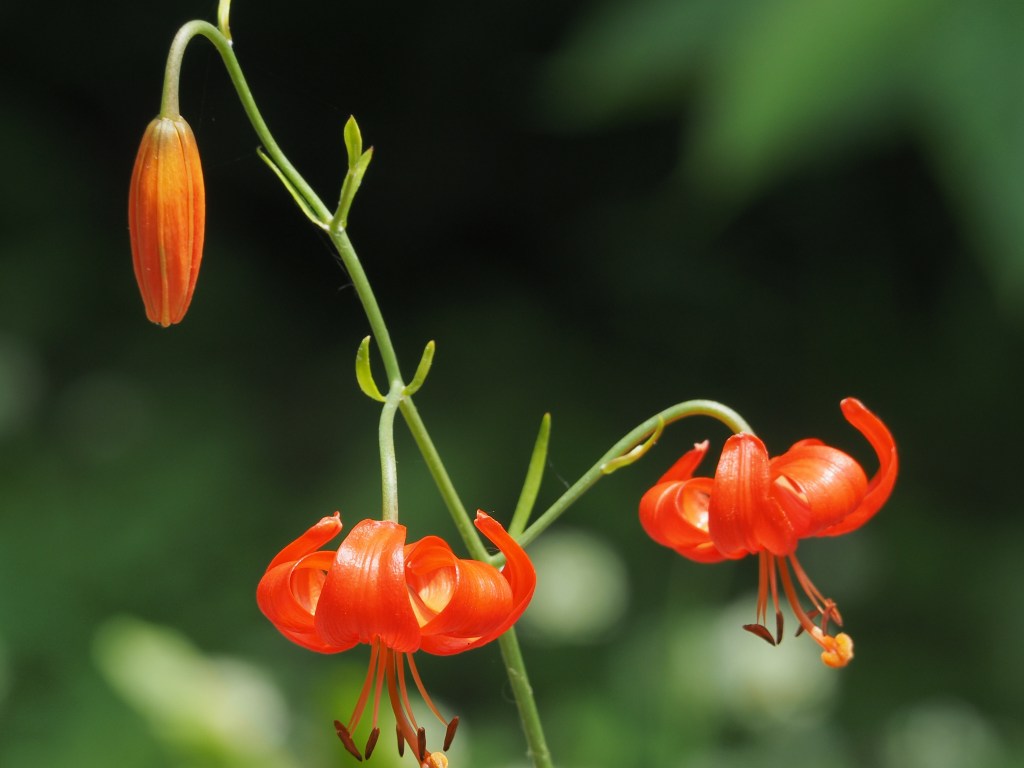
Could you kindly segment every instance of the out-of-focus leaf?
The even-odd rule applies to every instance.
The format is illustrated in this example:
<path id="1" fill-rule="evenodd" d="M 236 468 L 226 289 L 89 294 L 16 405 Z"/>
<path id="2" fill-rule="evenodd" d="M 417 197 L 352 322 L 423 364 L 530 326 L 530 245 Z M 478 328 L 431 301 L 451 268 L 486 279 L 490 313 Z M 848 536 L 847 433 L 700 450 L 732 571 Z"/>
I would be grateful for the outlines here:
<path id="1" fill-rule="evenodd" d="M 1020 3 L 1013 0 L 985 0 L 952 7 L 937 29 L 922 59 L 918 90 L 922 105 L 917 128 L 924 138 L 968 233 L 976 242 L 1006 307 L 1021 313 L 1020 299 L 1024 290 L 1024 17 Z"/>
<path id="2" fill-rule="evenodd" d="M 699 126 L 694 147 L 694 163 L 699 176 L 734 198 L 765 182 L 770 175 L 876 127 L 892 115 L 890 108 L 901 93 L 918 40 L 931 29 L 930 21 L 948 0 L 859 0 L 855 3 L 813 0 L 778 0 L 757 4 L 736 19 L 736 26 L 718 51 L 698 115 Z"/>
<path id="3" fill-rule="evenodd" d="M 131 619 L 110 619 L 101 627 L 94 644 L 99 668 L 112 686 L 149 721 L 155 733 L 176 752 L 187 759 L 225 767 L 293 768 L 294 762 L 280 749 L 287 726 L 287 713 L 281 696 L 261 671 L 241 661 L 226 658 L 214 659 L 205 657 L 176 631 Z"/>
<path id="4" fill-rule="evenodd" d="M 725 3 L 718 0 L 645 0 L 633 3 L 608 3 L 580 24 L 564 48 L 548 65 L 543 88 L 547 118 L 559 124 L 577 127 L 597 124 L 626 115 L 655 111 L 668 104 L 674 109 L 681 108 L 682 95 L 724 30 L 750 5 L 750 0 Z"/>

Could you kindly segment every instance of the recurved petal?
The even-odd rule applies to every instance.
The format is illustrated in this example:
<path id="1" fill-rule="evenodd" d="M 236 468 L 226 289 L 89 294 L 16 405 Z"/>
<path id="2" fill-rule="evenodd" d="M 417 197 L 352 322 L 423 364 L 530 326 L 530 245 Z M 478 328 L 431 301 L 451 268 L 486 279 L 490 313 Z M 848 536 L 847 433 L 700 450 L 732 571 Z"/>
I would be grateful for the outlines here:
<path id="1" fill-rule="evenodd" d="M 695 444 L 693 449 L 689 450 L 658 480 L 658 484 L 674 481 L 684 481 L 690 479 L 706 454 L 710 442 L 706 440 L 700 443 Z"/>
<path id="2" fill-rule="evenodd" d="M 512 589 L 497 569 L 486 563 L 452 557 L 449 563 L 441 564 L 438 557 L 426 551 L 430 544 L 407 554 L 406 570 L 413 606 L 421 620 L 421 632 L 423 636 L 423 649 L 430 651 L 436 645 L 429 640 L 431 636 L 444 635 L 465 645 L 490 632 L 507 618 L 512 608 Z M 432 567 L 431 560 L 441 567 Z"/>
<path id="3" fill-rule="evenodd" d="M 531 561 L 523 549 L 506 531 L 501 524 L 479 509 L 474 523 L 478 530 L 505 555 L 506 562 L 500 573 L 509 584 L 512 591 L 511 617 L 505 629 L 517 620 L 529 603 L 533 595 L 536 583 L 536 573 Z"/>
<path id="4" fill-rule="evenodd" d="M 337 511 L 334 515 L 322 518 L 319 522 L 312 526 L 301 536 L 283 548 L 268 566 L 268 571 L 280 564 L 296 560 L 319 549 L 338 534 L 342 529 L 340 515 Z"/>
<path id="5" fill-rule="evenodd" d="M 340 546 L 323 585 L 315 617 L 315 629 L 324 640 L 335 645 L 368 644 L 379 636 L 385 646 L 400 652 L 414 652 L 420 645 L 419 627 L 410 602 L 405 577 L 404 549 L 407 528 L 391 521 L 363 520 L 353 527 Z"/>
<path id="6" fill-rule="evenodd" d="M 659 483 L 645 493 L 640 502 L 639 511 L 641 525 L 651 538 L 663 545 L 675 549 L 685 556 L 692 548 L 712 542 L 708 529 L 708 507 L 713 486 L 712 478 L 692 478 L 685 481 L 674 481 Z"/>
<path id="7" fill-rule="evenodd" d="M 280 632 L 295 643 L 311 650 L 323 653 L 331 653 L 344 650 L 351 646 L 333 644 L 324 640 L 315 630 L 314 617 L 325 573 L 333 561 L 334 552 L 323 551 L 312 553 L 296 561 L 283 562 L 270 568 L 261 579 L 257 588 L 257 603 L 263 613 Z"/>
<path id="8" fill-rule="evenodd" d="M 862 501 L 867 487 L 867 479 L 860 465 L 844 452 L 828 446 L 805 443 L 798 445 L 771 461 L 771 472 L 773 479 L 772 494 L 783 510 L 798 538 L 814 535 L 818 532 L 841 521 L 852 513 Z"/>
<path id="9" fill-rule="evenodd" d="M 709 531 L 716 548 L 728 558 L 766 550 L 779 555 L 791 553 L 795 548 L 797 540 L 792 527 L 781 509 L 770 500 L 770 476 L 767 450 L 760 439 L 748 433 L 740 433 L 730 437 L 726 442 L 716 471 L 709 507 Z"/>
<path id="10" fill-rule="evenodd" d="M 486 563 L 467 560 L 457 560 L 458 588 L 452 591 L 452 600 L 446 608 L 446 616 L 439 614 L 435 627 L 448 626 L 444 634 L 423 635 L 422 650 L 439 655 L 448 655 L 476 648 L 492 641 L 510 628 L 525 610 L 533 594 L 536 583 L 535 569 L 525 552 L 498 522 L 482 511 L 478 511 L 475 525 L 505 556 L 506 562 L 501 572 Z"/>
<path id="11" fill-rule="evenodd" d="M 870 519 L 888 499 L 893 489 L 898 472 L 898 457 L 895 442 L 889 430 L 880 419 L 855 398 L 846 398 L 840 404 L 844 415 L 850 424 L 863 434 L 875 451 L 879 461 L 879 468 L 868 484 L 867 490 L 860 505 L 840 522 L 821 531 L 816 535 L 823 536 L 833 536 L 847 533 L 858 528 Z"/>

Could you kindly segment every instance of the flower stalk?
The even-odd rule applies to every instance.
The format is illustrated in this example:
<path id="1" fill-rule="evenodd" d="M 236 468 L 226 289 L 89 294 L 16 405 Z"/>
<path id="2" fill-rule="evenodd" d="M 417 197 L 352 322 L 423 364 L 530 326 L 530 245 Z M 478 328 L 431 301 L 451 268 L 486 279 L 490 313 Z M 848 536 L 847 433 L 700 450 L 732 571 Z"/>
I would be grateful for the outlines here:
<path id="1" fill-rule="evenodd" d="M 362 694 L 348 725 L 336 723 L 339 736 L 352 755 L 369 757 L 377 738 L 377 701 L 386 689 L 392 703 L 403 745 L 409 745 L 420 762 L 444 764 L 447 759 L 427 752 L 423 733 L 410 714 L 404 671 L 407 666 L 425 700 L 429 702 L 411 655 L 416 650 L 449 655 L 498 639 L 534 767 L 552 768 L 553 763 L 513 623 L 520 616 L 533 592 L 533 572 L 524 550 L 603 477 L 638 461 L 652 449 L 668 425 L 690 416 L 708 416 L 721 422 L 746 443 L 757 440 L 748 424 L 731 408 L 710 400 L 689 400 L 664 409 L 625 434 L 550 506 L 531 523 L 546 460 L 551 421 L 545 414 L 508 532 L 484 513 L 470 516 L 412 399 L 429 372 L 435 344 L 428 343 L 411 382 L 405 382 L 383 313 L 347 231 L 350 209 L 372 158 L 372 148 L 364 150 L 358 123 L 350 117 L 343 132 L 349 162 L 335 211 L 330 210 L 281 151 L 257 107 L 233 49 L 229 25 L 230 0 L 220 0 L 217 26 L 198 20 L 185 24 L 175 36 L 168 53 L 159 119 L 178 120 L 180 74 L 186 46 L 197 36 L 206 37 L 219 53 L 248 118 L 262 145 L 257 151 L 309 219 L 328 236 L 354 288 L 371 330 L 357 352 L 356 379 L 363 392 L 382 404 L 378 431 L 382 492 L 382 519 L 358 523 L 335 553 L 317 549 L 341 530 L 340 517 L 325 518 L 273 558 L 257 594 L 261 609 L 287 638 L 312 650 L 331 654 L 362 642 L 371 646 L 371 663 Z M 394 421 L 400 411 L 472 560 L 458 560 L 437 536 L 407 545 L 399 517 Z M 791 553 L 767 549 L 761 559 L 774 606 L 778 603 L 776 573 L 791 604 L 796 600 L 796 583 L 810 596 L 814 614 L 821 617 L 820 627 L 812 622 L 813 614 L 801 613 L 801 625 L 821 643 L 829 621 L 839 622 L 833 604 L 814 589 Z M 497 609 L 482 598 L 470 606 L 448 577 L 428 570 L 442 560 L 460 574 L 455 582 L 473 584 L 500 603 Z M 372 692 L 374 699 L 372 740 L 361 753 L 350 737 Z M 378 389 L 370 368 L 369 337 L 376 341 L 388 386 Z M 836 535 L 859 525 L 870 513 L 858 511 L 820 535 Z M 769 588 L 764 586 L 758 603 L 759 635 L 772 639 L 765 624 Z M 440 627 L 485 627 L 486 631 L 440 632 Z M 840 643 L 830 651 L 838 662 L 847 651 Z M 454 734 L 455 718 L 447 727 L 445 750 Z M 498 555 L 489 555 L 484 539 L 498 547 Z M 391 560 L 384 564 L 379 554 L 386 550 Z M 364 585 L 362 590 L 350 589 L 352 582 Z M 443 592 L 451 603 L 437 602 Z M 493 567 L 505 560 L 502 572 Z"/>

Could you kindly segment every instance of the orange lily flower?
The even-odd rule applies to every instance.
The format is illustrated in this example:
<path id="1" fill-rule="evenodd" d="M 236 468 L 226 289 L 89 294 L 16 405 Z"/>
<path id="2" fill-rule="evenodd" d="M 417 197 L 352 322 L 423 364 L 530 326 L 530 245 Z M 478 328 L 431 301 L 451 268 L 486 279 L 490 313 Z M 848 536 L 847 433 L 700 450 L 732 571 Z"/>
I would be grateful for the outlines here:
<path id="1" fill-rule="evenodd" d="M 758 554 L 760 577 L 756 623 L 743 627 L 774 645 L 782 640 L 782 618 L 778 597 L 778 581 L 800 626 L 797 635 L 806 630 L 822 648 L 822 662 L 833 667 L 844 667 L 853 656 L 853 640 L 846 634 L 829 635 L 829 622 L 843 626 L 837 607 L 814 586 L 796 559 L 795 551 L 800 538 L 843 535 L 860 527 L 880 509 L 893 490 L 898 468 L 896 445 L 884 423 L 854 398 L 841 401 L 843 416 L 868 440 L 878 456 L 880 467 L 869 482 L 862 467 L 850 456 L 813 438 L 799 441 L 783 454 L 770 459 L 764 444 L 753 434 L 738 433 L 725 442 L 714 478 L 691 476 L 708 450 L 707 440 L 686 453 L 640 500 L 640 521 L 652 539 L 697 562 L 708 563 Z M 775 637 L 765 626 L 769 593 L 777 616 Z M 809 612 L 802 607 L 793 577 L 813 607 Z"/>
<path id="2" fill-rule="evenodd" d="M 205 193 L 200 159 L 194 134 L 186 121 L 179 117 L 157 117 L 148 125 L 137 155 L 130 185 L 129 204 L 129 229 L 135 274 L 149 320 L 164 327 L 181 322 L 192 299 L 202 255 L 205 220 Z"/>
<path id="3" fill-rule="evenodd" d="M 371 646 L 370 664 L 361 693 L 347 726 L 335 720 L 336 731 L 348 751 L 359 759 L 369 758 L 379 735 L 378 710 L 385 681 L 397 725 L 399 753 L 407 742 L 420 762 L 442 763 L 440 753 L 427 753 L 425 730 L 417 725 L 410 708 L 405 675 L 406 664 L 425 703 L 447 728 L 443 750 L 449 747 L 459 720 L 445 721 L 425 690 L 412 656 L 418 650 L 437 655 L 452 655 L 487 644 L 509 629 L 524 611 L 532 597 L 536 580 L 534 568 L 525 552 L 496 520 L 479 510 L 474 525 L 504 554 L 507 563 L 501 571 L 487 563 L 457 558 L 444 540 L 433 535 L 406 545 L 406 527 L 391 521 L 363 520 L 352 528 L 336 552 L 319 549 L 343 529 L 339 514 L 324 518 L 274 557 L 257 588 L 258 607 L 284 636 L 301 646 L 322 653 L 337 653 L 363 643 Z M 372 732 L 362 754 L 351 737 L 373 690 Z"/>

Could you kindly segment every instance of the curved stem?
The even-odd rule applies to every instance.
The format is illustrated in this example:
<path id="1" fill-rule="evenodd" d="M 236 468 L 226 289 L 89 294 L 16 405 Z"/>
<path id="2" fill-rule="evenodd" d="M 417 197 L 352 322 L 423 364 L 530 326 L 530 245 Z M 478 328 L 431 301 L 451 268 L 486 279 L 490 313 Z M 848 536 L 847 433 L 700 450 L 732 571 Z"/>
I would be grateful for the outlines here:
<path id="1" fill-rule="evenodd" d="M 401 403 L 401 412 L 433 478 L 440 494 L 467 549 L 473 558 L 482 561 L 488 561 L 490 556 L 470 518 L 469 514 L 454 486 L 439 454 L 411 398 L 407 397 Z"/>
<path id="2" fill-rule="evenodd" d="M 644 421 L 616 443 L 517 538 L 520 545 L 525 547 L 556 520 L 574 503 L 606 474 L 604 470 L 606 465 L 624 455 L 664 425 L 692 416 L 703 415 L 717 419 L 735 432 L 753 432 L 739 414 L 726 406 L 711 400 L 691 400 L 670 407 Z"/>
<path id="3" fill-rule="evenodd" d="M 403 397 L 400 403 L 399 408 L 422 455 L 456 527 L 471 556 L 479 560 L 487 560 L 489 555 L 476 530 L 465 506 L 461 500 L 438 452 L 419 414 L 411 397 Z M 338 225 L 332 225 L 328 233 L 349 275 L 366 315 L 383 361 L 386 374 L 392 387 L 402 384 L 403 380 L 394 347 L 381 311 L 359 258 L 346 232 Z"/>
<path id="4" fill-rule="evenodd" d="M 198 35 L 206 38 L 215 46 L 222 59 L 248 118 L 269 156 L 324 226 L 330 221 L 332 214 L 282 152 L 271 134 L 256 105 L 229 40 L 217 28 L 205 21 L 195 20 L 184 24 L 174 37 L 168 54 L 160 112 L 161 116 L 176 117 L 180 115 L 178 96 L 181 66 L 186 47 L 192 39 Z"/>
<path id="5" fill-rule="evenodd" d="M 393 385 L 403 380 L 396 353 L 381 311 L 368 279 L 354 248 L 345 230 L 336 222 L 327 232 L 348 274 L 368 320 L 373 337 L 382 358 L 389 384 Z"/>
<path id="6" fill-rule="evenodd" d="M 398 522 L 399 516 L 397 478 L 397 460 L 394 443 L 394 419 L 402 398 L 402 387 L 400 382 L 392 385 L 382 408 L 378 436 L 381 464 L 382 496 L 382 520 Z"/>

